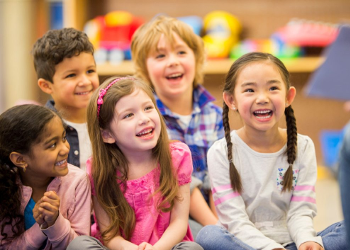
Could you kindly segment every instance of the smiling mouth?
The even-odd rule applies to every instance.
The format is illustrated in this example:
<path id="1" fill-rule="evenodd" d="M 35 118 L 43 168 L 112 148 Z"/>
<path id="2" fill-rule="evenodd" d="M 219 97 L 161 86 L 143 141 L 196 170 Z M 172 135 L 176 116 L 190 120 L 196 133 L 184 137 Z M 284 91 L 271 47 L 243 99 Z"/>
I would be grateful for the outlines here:
<path id="1" fill-rule="evenodd" d="M 92 91 L 85 91 L 87 92 L 81 92 L 75 94 L 77 95 L 86 95 L 90 93 Z"/>
<path id="2" fill-rule="evenodd" d="M 55 166 L 60 166 L 68 162 L 67 161 L 66 159 L 55 163 Z"/>
<path id="3" fill-rule="evenodd" d="M 182 78 L 183 76 L 183 74 L 179 73 L 175 74 L 173 74 L 166 77 L 168 80 L 172 80 Z"/>
<path id="4" fill-rule="evenodd" d="M 147 136 L 153 133 L 154 129 L 149 129 L 145 130 L 135 135 L 138 137 L 142 137 Z"/>
<path id="5" fill-rule="evenodd" d="M 258 110 L 260 111 L 255 111 L 253 112 L 254 116 L 258 118 L 262 118 L 266 119 L 271 117 L 273 113 L 273 111 L 271 110 Z"/>

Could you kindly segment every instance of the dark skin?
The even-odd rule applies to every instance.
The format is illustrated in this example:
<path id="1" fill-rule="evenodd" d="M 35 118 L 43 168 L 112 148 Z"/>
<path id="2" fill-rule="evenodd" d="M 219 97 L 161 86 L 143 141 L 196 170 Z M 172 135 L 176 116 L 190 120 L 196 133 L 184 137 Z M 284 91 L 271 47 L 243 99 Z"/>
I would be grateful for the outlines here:
<path id="1" fill-rule="evenodd" d="M 59 196 L 57 195 L 55 191 L 47 191 L 49 192 L 45 192 L 40 200 L 36 202 L 36 204 L 33 210 L 33 216 L 36 221 L 41 227 L 42 229 L 46 229 L 54 224 L 59 214 L 59 210 L 60 200 Z"/>

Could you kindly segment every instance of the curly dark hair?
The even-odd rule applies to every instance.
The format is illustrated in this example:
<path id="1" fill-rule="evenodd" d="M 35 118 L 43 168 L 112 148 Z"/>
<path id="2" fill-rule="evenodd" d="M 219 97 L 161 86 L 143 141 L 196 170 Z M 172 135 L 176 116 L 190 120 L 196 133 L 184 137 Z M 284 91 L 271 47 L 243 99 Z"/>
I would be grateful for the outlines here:
<path id="1" fill-rule="evenodd" d="M 34 65 L 37 75 L 37 79 L 42 78 L 49 81 L 53 84 L 53 77 L 55 73 L 55 66 L 61 62 L 66 58 L 70 58 L 78 55 L 83 52 L 90 53 L 93 55 L 94 51 L 93 45 L 89 40 L 87 35 L 83 32 L 72 28 L 64 28 L 57 30 L 50 30 L 42 37 L 37 40 L 33 47 L 32 52 L 34 59 Z"/>
<path id="2" fill-rule="evenodd" d="M 9 157 L 12 152 L 17 152 L 23 154 L 29 153 L 32 145 L 40 141 L 44 130 L 47 123 L 53 119 L 57 114 L 45 107 L 29 104 L 12 107 L 0 115 L 0 224 L 1 222 L 0 231 L 3 240 L 12 240 L 21 235 L 24 231 L 24 217 L 21 211 L 22 188 L 18 183 L 20 176 L 20 170 L 12 162 Z M 13 233 L 9 235 L 5 233 L 5 227 L 11 227 Z"/>

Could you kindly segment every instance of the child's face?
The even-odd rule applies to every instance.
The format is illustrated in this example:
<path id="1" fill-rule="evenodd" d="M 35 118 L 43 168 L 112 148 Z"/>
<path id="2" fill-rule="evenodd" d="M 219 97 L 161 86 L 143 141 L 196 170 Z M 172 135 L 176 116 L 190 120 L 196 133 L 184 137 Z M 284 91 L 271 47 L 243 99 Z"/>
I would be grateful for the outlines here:
<path id="1" fill-rule="evenodd" d="M 46 178 L 50 177 L 63 176 L 68 173 L 67 163 L 68 153 L 70 148 L 69 144 L 66 139 L 66 132 L 59 117 L 57 115 L 47 123 L 43 132 L 40 142 L 32 145 L 29 153 L 23 156 L 28 165 L 27 170 L 25 176 L 29 175 L 34 176 L 37 178 L 40 177 Z"/>
<path id="2" fill-rule="evenodd" d="M 151 151 L 156 145 L 160 134 L 161 128 L 160 117 L 150 97 L 143 91 L 139 89 L 136 89 L 132 94 L 122 97 L 115 106 L 114 117 L 110 125 L 110 129 L 107 131 L 102 131 L 103 140 L 107 143 L 116 143 L 121 150 L 127 157 L 135 154 L 139 155 L 140 152 Z"/>
<path id="3" fill-rule="evenodd" d="M 90 98 L 94 90 L 98 87 L 99 83 L 98 75 L 96 71 L 96 65 L 92 54 L 83 52 L 78 55 L 71 58 L 64 58 L 64 60 L 55 67 L 56 71 L 53 77 L 53 84 L 51 84 L 52 97 L 55 101 L 55 105 L 58 110 L 64 109 L 62 110 L 70 109 L 74 110 L 81 109 L 86 109 Z"/>
<path id="4" fill-rule="evenodd" d="M 289 90 L 286 89 L 286 85 L 277 67 L 272 62 L 265 61 L 261 62 L 252 62 L 242 68 L 237 78 L 233 96 L 224 96 L 225 101 L 231 109 L 236 108 L 241 116 L 246 128 L 250 128 L 261 131 L 267 131 L 273 128 L 277 128 L 279 120 L 284 114 L 284 110 L 293 101 L 295 94 L 295 90 L 292 86 Z"/>
<path id="5" fill-rule="evenodd" d="M 164 35 L 161 36 L 157 45 L 157 51 L 151 52 L 146 60 L 146 64 L 149 76 L 152 83 L 157 94 L 161 100 L 167 99 L 168 100 L 181 97 L 183 95 L 192 95 L 193 87 L 193 83 L 195 76 L 195 56 L 193 50 L 175 33 L 173 33 L 174 41 L 172 45 Z"/>

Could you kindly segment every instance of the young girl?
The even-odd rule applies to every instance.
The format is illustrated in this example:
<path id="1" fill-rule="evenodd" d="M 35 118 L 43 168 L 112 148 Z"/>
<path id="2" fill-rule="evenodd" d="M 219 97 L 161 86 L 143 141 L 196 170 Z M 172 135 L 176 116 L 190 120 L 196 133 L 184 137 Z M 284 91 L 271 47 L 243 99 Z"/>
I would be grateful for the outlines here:
<path id="1" fill-rule="evenodd" d="M 69 145 L 66 139 L 66 133 L 61 118 L 52 111 L 45 107 L 29 104 L 14 107 L 4 112 L 0 117 L 0 227 L 0 249 L 65 249 L 71 240 L 79 235 L 88 235 L 90 231 L 91 191 L 88 175 L 82 170 L 67 163 Z"/>
<path id="2" fill-rule="evenodd" d="M 224 131 L 222 123 L 222 110 L 212 103 L 215 99 L 201 84 L 203 80 L 203 68 L 205 56 L 203 42 L 201 38 L 194 33 L 190 26 L 174 18 L 162 16 L 158 16 L 142 26 L 134 33 L 131 47 L 132 57 L 136 67 L 136 74 L 154 89 L 157 105 L 165 121 L 170 139 L 182 141 L 188 145 L 191 150 L 194 168 L 191 186 L 190 216 L 203 225 L 216 224 L 216 220 L 214 204 L 211 211 L 208 205 L 211 194 L 210 184 L 207 175 L 207 161 L 206 157 L 209 147 L 217 140 L 224 136 Z M 190 223 L 191 229 L 195 228 Z"/>
<path id="3" fill-rule="evenodd" d="M 87 170 L 91 179 L 94 209 L 96 219 L 98 227 L 97 238 L 102 238 L 104 245 L 112 249 L 202 249 L 198 244 L 191 242 L 192 236 L 188 226 L 189 200 L 189 184 L 191 180 L 192 164 L 190 151 L 186 145 L 180 142 L 169 143 L 164 122 L 160 117 L 151 89 L 143 82 L 135 78 L 124 77 L 106 80 L 93 95 L 88 107 L 88 130 L 92 144 L 93 156 L 91 160 L 87 162 Z M 82 237 L 73 242 L 68 249 L 84 249 L 93 246 L 98 247 L 99 243 L 92 238 Z"/>
<path id="4" fill-rule="evenodd" d="M 223 96 L 223 119 L 225 131 L 225 138 L 218 141 L 211 147 L 208 154 L 209 174 L 212 184 L 213 197 L 222 227 L 216 226 L 209 226 L 200 231 L 196 241 L 206 250 L 217 249 L 297 249 L 301 250 L 312 249 L 346 249 L 346 243 L 343 223 L 336 223 L 320 233 L 316 234 L 313 227 L 313 218 L 316 214 L 315 185 L 317 174 L 317 167 L 313 142 L 306 136 L 297 134 L 296 121 L 291 105 L 297 92 L 290 84 L 288 71 L 280 60 L 270 54 L 260 53 L 250 53 L 243 56 L 233 63 L 226 78 Z M 229 109 L 240 114 L 244 126 L 238 130 L 230 132 L 228 113 Z M 279 122 L 284 113 L 286 117 L 287 130 L 279 128 Z"/>

